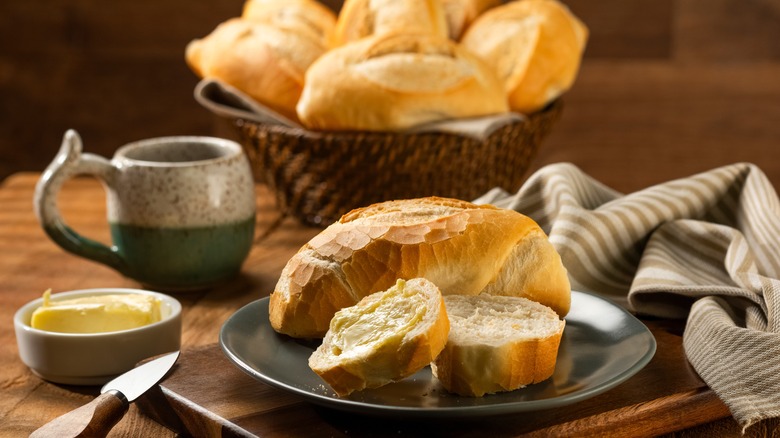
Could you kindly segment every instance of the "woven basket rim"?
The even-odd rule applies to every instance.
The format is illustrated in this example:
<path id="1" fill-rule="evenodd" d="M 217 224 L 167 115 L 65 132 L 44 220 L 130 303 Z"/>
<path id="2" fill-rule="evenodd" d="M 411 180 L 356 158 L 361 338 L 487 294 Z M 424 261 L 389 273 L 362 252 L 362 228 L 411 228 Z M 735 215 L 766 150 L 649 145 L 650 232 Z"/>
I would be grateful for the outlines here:
<path id="1" fill-rule="evenodd" d="M 469 139 L 477 139 L 477 137 L 466 134 L 444 131 L 401 132 L 389 131 L 350 130 L 338 131 L 315 131 L 300 127 L 277 124 L 269 124 L 245 118 L 236 117 L 232 120 L 239 127 L 244 124 L 262 126 L 267 130 L 276 133 L 313 140 L 334 139 L 352 139 L 356 137 L 367 138 L 379 138 L 383 139 L 392 138 L 406 139 L 430 136 Z M 520 119 L 505 123 L 502 127 L 533 123 L 537 118 L 541 118 L 562 105 L 561 99 L 557 99 L 540 110 L 529 115 L 525 115 Z M 488 142 L 501 128 L 497 128 L 480 141 Z"/>

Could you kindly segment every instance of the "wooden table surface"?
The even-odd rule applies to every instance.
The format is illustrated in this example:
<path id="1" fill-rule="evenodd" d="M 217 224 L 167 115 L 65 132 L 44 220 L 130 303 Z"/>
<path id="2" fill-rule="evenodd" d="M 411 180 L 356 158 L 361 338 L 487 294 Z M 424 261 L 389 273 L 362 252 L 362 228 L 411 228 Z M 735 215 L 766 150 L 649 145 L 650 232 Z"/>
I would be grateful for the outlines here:
<path id="1" fill-rule="evenodd" d="M 55 385 L 44 381 L 32 374 L 19 359 L 13 327 L 13 314 L 23 304 L 38 297 L 49 287 L 55 292 L 80 289 L 110 287 L 125 287 L 138 288 L 142 286 L 110 269 L 66 253 L 48 239 L 38 224 L 32 209 L 33 189 L 40 174 L 22 173 L 10 177 L 0 187 L 0 365 L 0 385 L 2 392 L 0 399 L 0 436 L 24 436 L 53 418 L 86 403 L 96 395 L 99 388 Z M 175 295 L 183 305 L 182 349 L 217 343 L 218 330 L 226 318 L 243 305 L 270 293 L 286 260 L 306 241 L 316 234 L 317 230 L 298 226 L 292 221 L 278 222 L 279 217 L 267 192 L 260 188 L 258 192 L 258 209 L 257 242 L 244 266 L 242 275 L 232 282 L 207 292 Z M 77 179 L 67 182 L 59 198 L 63 218 L 79 233 L 104 242 L 110 241 L 106 218 L 103 189 L 94 179 Z M 129 414 L 116 428 L 111 436 L 171 436 L 171 432 L 138 413 L 134 405 Z M 272 234 L 265 233 L 273 228 Z"/>
<path id="2" fill-rule="evenodd" d="M 52 288 L 55 292 L 87 288 L 114 287 L 140 287 L 136 283 L 105 267 L 65 253 L 45 236 L 32 212 L 31 203 L 37 173 L 21 173 L 9 177 L 0 187 L 0 328 L 0 383 L 3 395 L 0 399 L 0 436 L 24 436 L 50 420 L 91 400 L 99 388 L 59 385 L 44 381 L 31 373 L 19 359 L 12 324 L 13 313 L 23 304 L 40 296 L 45 289 Z M 185 353 L 177 385 L 193 386 L 186 378 L 189 373 L 203 379 L 203 371 L 187 360 L 217 342 L 218 331 L 225 320 L 242 306 L 270 293 L 286 260 L 320 230 L 303 226 L 291 219 L 282 219 L 276 211 L 270 194 L 264 187 L 258 186 L 258 227 L 257 240 L 240 277 L 224 285 L 204 292 L 177 295 L 183 305 L 182 349 Z M 647 402 L 631 406 L 630 413 L 623 409 L 623 415 L 644 420 L 632 429 L 636 434 L 647 434 L 655 430 L 672 431 L 678 428 L 698 426 L 673 434 L 677 436 L 705 436 L 717 430 L 718 435 L 738 435 L 738 429 L 725 407 L 698 379 L 686 363 L 681 351 L 679 332 L 681 325 L 667 325 L 662 321 L 650 321 L 660 346 L 649 370 L 628 387 L 605 393 L 592 405 L 580 405 L 581 415 L 595 417 L 600 435 L 608 433 L 614 420 L 599 414 L 601 405 L 625 405 L 623 398 L 637 398 L 645 391 L 658 391 L 657 385 L 683 385 L 694 392 L 675 395 L 686 400 L 664 400 L 661 407 Z M 67 182 L 60 196 L 60 206 L 66 222 L 86 236 L 108 242 L 103 189 L 97 181 L 84 177 Z M 307 425 L 290 423 L 291 430 L 270 429 L 269 436 L 295 436 L 295 431 L 319 430 L 316 425 L 321 424 L 328 435 L 345 436 L 370 435 L 370 421 L 350 422 L 347 417 L 310 409 L 300 402 L 271 394 L 284 407 L 293 406 L 293 416 L 305 414 Z M 142 413 L 133 404 L 128 414 L 109 436 L 176 436 Z M 556 413 L 537 416 L 547 430 L 567 431 L 554 428 Z M 769 423 L 751 429 L 749 436 L 763 436 L 777 424 Z M 431 433 L 431 426 L 418 430 L 416 424 L 404 423 L 404 433 Z M 501 435 L 510 435 L 529 428 L 528 423 L 514 429 L 510 424 L 501 428 Z M 247 391 L 259 391 L 267 396 L 270 389 L 252 388 L 248 378 Z M 242 399 L 243 409 L 251 408 L 252 400 Z M 679 406 L 679 411 L 689 413 L 669 412 L 667 406 Z M 663 415 L 663 424 L 658 424 L 653 415 Z M 674 369 L 668 381 L 665 370 Z M 217 349 L 212 348 L 208 354 L 214 356 Z"/>

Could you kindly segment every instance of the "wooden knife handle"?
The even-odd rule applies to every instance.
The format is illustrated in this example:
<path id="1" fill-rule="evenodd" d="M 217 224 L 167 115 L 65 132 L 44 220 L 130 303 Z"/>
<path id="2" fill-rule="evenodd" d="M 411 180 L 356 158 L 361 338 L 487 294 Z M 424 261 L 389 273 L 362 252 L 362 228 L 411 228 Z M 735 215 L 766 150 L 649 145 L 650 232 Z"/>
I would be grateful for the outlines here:
<path id="1" fill-rule="evenodd" d="M 109 391 L 102 394 L 89 403 L 68 413 L 56 418 L 35 431 L 29 437 L 105 437 L 112 428 L 121 420 L 128 408 L 129 404 L 123 395 L 117 391 Z"/>

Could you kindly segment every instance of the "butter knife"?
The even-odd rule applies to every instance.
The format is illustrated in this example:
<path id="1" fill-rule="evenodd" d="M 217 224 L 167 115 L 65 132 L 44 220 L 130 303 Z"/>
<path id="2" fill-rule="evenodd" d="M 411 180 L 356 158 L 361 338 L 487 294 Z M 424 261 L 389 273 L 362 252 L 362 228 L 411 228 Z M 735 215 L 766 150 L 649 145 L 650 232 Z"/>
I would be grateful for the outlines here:
<path id="1" fill-rule="evenodd" d="M 179 356 L 179 350 L 154 359 L 119 376 L 104 385 L 101 390 L 101 395 L 89 403 L 55 419 L 33 432 L 29 437 L 78 437 L 105 436 L 123 417 L 131 403 L 157 384 L 168 372 L 172 368 Z"/>

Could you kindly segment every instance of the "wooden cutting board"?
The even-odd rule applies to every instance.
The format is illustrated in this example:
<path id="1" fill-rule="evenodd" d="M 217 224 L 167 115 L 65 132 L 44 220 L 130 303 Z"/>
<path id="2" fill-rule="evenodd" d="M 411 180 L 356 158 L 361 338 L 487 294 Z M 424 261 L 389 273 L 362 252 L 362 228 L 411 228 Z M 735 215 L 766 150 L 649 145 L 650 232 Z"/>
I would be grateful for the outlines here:
<path id="1" fill-rule="evenodd" d="M 374 437 L 423 436 L 470 437 L 529 435 L 534 436 L 655 436 L 711 422 L 729 416 L 729 410 L 701 380 L 685 360 L 681 344 L 682 322 L 646 321 L 658 344 L 656 355 L 646 367 L 624 383 L 598 396 L 566 407 L 519 414 L 484 417 L 476 419 L 419 420 L 389 419 L 339 411 L 311 404 L 297 396 L 269 386 L 243 373 L 228 360 L 216 344 L 183 352 L 174 370 L 160 385 L 137 401 L 142 412 L 175 431 L 196 436 L 212 437 L 281 436 L 370 436 Z"/>

